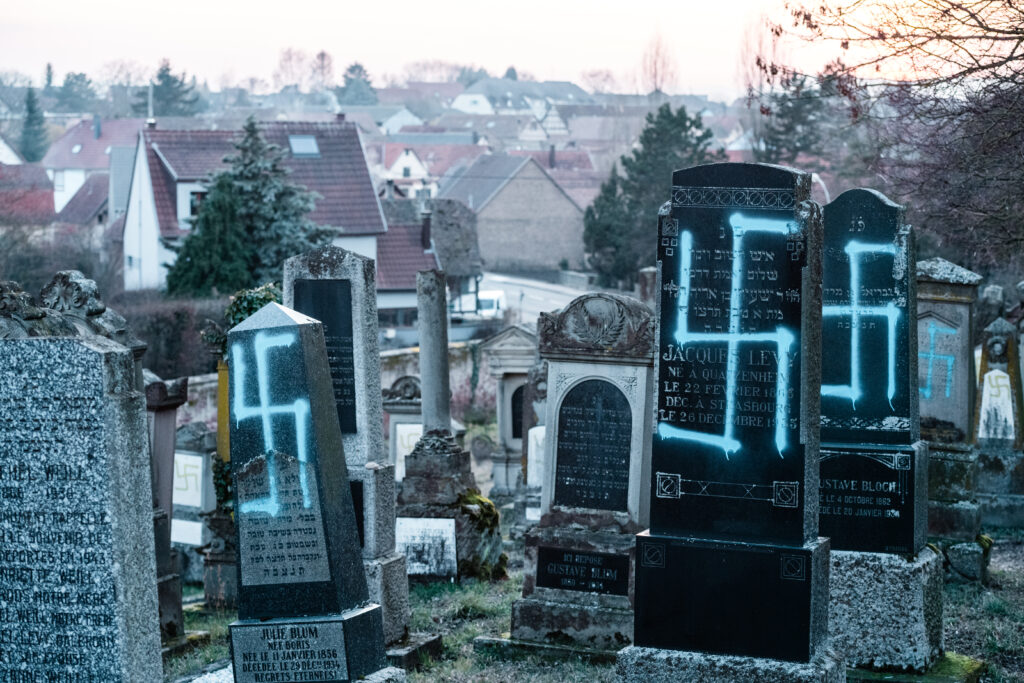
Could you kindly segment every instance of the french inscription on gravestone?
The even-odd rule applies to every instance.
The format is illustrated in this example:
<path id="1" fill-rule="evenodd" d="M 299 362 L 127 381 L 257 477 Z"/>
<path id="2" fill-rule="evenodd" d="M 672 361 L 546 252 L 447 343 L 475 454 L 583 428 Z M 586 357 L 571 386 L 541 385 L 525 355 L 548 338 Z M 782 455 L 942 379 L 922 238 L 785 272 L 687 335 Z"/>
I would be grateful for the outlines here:
<path id="1" fill-rule="evenodd" d="M 312 683 L 320 681 L 346 681 L 348 677 L 343 626 L 342 622 L 311 619 L 293 619 L 286 623 L 276 622 L 239 626 L 232 628 L 232 645 L 243 654 L 236 661 L 234 673 L 236 683 L 265 683 L 275 681 L 286 681 L 290 683 Z"/>
<path id="2" fill-rule="evenodd" d="M 859 189 L 846 191 L 824 209 L 825 226 L 822 333 L 827 345 L 822 364 L 822 442 L 911 444 L 916 438 L 911 418 L 912 403 L 910 361 L 910 331 L 910 279 L 915 276 L 909 262 L 911 232 L 902 220 L 903 209 L 873 190 Z"/>
<path id="3" fill-rule="evenodd" d="M 588 552 L 570 549 L 540 546 L 538 550 L 537 579 L 537 586 L 542 587 L 607 594 L 628 595 L 630 558 L 626 555 Z"/>
<path id="4" fill-rule="evenodd" d="M 801 332 L 802 270 L 808 266 L 807 236 L 802 225 L 793 175 L 786 170 L 750 165 L 723 165 L 700 170 L 712 180 L 720 173 L 722 185 L 749 182 L 749 187 L 673 187 L 671 215 L 661 221 L 658 256 L 663 266 L 657 404 L 657 426 L 652 445 L 652 533 L 802 545 L 805 531 L 805 461 L 799 421 L 801 413 Z"/>
<path id="5" fill-rule="evenodd" d="M 563 399 L 558 411 L 558 433 L 556 445 L 556 463 L 554 504 L 559 506 L 623 511 L 627 510 L 632 420 L 632 414 L 628 401 L 619 389 L 608 381 L 592 379 L 583 381 L 568 392 Z"/>
<path id="6" fill-rule="evenodd" d="M 324 334 L 341 431 L 345 434 L 357 432 L 353 335 L 351 284 L 350 280 L 317 280 L 299 279 L 294 282 L 294 308 L 313 318 L 320 320 L 324 327 Z"/>

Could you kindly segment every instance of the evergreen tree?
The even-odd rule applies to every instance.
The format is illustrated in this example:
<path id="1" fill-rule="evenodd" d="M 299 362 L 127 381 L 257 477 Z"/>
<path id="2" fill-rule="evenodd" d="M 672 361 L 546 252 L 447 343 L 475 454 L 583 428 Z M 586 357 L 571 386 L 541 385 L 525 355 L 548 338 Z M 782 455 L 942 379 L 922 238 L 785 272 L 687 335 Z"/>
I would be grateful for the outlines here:
<path id="1" fill-rule="evenodd" d="M 45 154 L 49 145 L 43 113 L 33 88 L 29 87 L 26 92 L 25 103 L 25 116 L 22 129 L 19 151 L 24 159 L 28 162 L 39 162 Z"/>
<path id="2" fill-rule="evenodd" d="M 201 108 L 199 95 L 195 91 L 195 86 L 186 83 L 186 74 L 177 75 L 172 72 L 169 61 L 165 59 L 161 63 L 156 76 L 152 84 L 153 96 L 153 116 L 191 116 L 198 112 Z M 136 101 L 132 106 L 135 113 L 144 115 L 148 113 L 149 93 L 148 87 L 137 92 Z"/>
<path id="3" fill-rule="evenodd" d="M 246 231 L 239 221 L 238 201 L 230 173 L 223 172 L 215 177 L 201 205 L 191 231 L 178 251 L 177 259 L 168 272 L 167 281 L 168 294 L 206 296 L 216 293 L 223 294 L 245 288 L 251 284 L 249 265 L 253 258 L 253 244 L 246 239 Z"/>
<path id="4" fill-rule="evenodd" d="M 57 101 L 55 107 L 58 111 L 69 112 L 85 112 L 91 109 L 96 99 L 96 93 L 92 83 L 85 73 L 71 72 L 66 75 L 62 85 L 56 94 Z"/>
<path id="5" fill-rule="evenodd" d="M 337 97 L 340 104 L 357 105 L 372 105 L 377 104 L 378 100 L 376 93 L 370 84 L 370 78 L 368 72 L 359 62 L 350 65 L 343 74 L 344 85 L 336 91 Z"/>
<path id="6" fill-rule="evenodd" d="M 283 261 L 291 256 L 311 249 L 326 241 L 328 233 L 307 218 L 307 214 L 314 208 L 317 195 L 288 180 L 288 170 L 281 165 L 285 154 L 278 145 L 269 144 L 264 138 L 254 117 L 250 116 L 243 129 L 243 136 L 235 145 L 238 154 L 226 159 L 231 164 L 230 175 L 238 202 L 238 218 L 245 231 L 247 243 L 251 245 L 249 268 L 255 283 L 279 280 Z"/>
<path id="7" fill-rule="evenodd" d="M 712 132 L 704 128 L 699 115 L 689 116 L 683 106 L 674 113 L 667 102 L 646 117 L 646 125 L 639 138 L 639 147 L 620 159 L 624 174 L 613 173 L 584 217 L 584 239 L 591 256 L 591 262 L 604 281 L 625 280 L 631 284 L 639 268 L 655 264 L 656 256 L 656 241 L 652 236 L 656 228 L 659 207 L 670 197 L 672 171 L 708 162 L 725 161 L 724 150 L 710 151 Z"/>
<path id="8" fill-rule="evenodd" d="M 513 66 L 509 66 L 506 71 L 503 77 L 504 79 L 513 80 L 518 80 L 518 75 L 516 70 Z"/>
<path id="9" fill-rule="evenodd" d="M 47 63 L 45 69 L 44 84 L 43 93 L 46 95 L 51 95 L 54 88 L 53 82 L 54 76 L 53 68 L 51 63 Z"/>
<path id="10" fill-rule="evenodd" d="M 823 121 L 825 117 L 825 109 L 822 94 L 818 89 L 808 84 L 806 76 L 795 76 L 783 83 L 782 89 L 768 96 L 768 103 L 761 111 L 768 117 L 763 123 L 760 139 L 755 141 L 754 154 L 756 161 L 766 163 L 794 164 L 800 154 L 816 155 L 821 153 Z"/>

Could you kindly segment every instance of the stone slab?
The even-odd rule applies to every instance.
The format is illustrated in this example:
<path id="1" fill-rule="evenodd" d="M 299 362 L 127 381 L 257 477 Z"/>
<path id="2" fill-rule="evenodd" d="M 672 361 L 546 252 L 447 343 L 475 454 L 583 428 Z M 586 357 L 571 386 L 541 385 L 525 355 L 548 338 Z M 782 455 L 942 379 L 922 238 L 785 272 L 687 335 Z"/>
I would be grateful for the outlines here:
<path id="1" fill-rule="evenodd" d="M 981 510 L 981 522 L 986 527 L 1024 527 L 1024 495 L 1014 494 L 983 494 L 979 493 L 976 497 Z"/>
<path id="2" fill-rule="evenodd" d="M 860 669 L 847 669 L 847 681 L 851 683 L 865 683 L 883 681 L 890 683 L 980 683 L 984 674 L 989 670 L 985 662 L 947 651 L 928 671 L 922 674 L 912 673 L 879 672 Z"/>
<path id="3" fill-rule="evenodd" d="M 512 603 L 511 632 L 517 640 L 560 645 L 571 644 L 597 650 L 616 650 L 633 643 L 633 610 L 548 601 L 531 598 L 523 598 Z"/>
<path id="4" fill-rule="evenodd" d="M 938 537 L 956 540 L 973 541 L 981 531 L 982 514 L 980 505 L 975 502 L 964 501 L 952 503 L 929 500 L 929 536 Z"/>
<path id="5" fill-rule="evenodd" d="M 614 663 L 618 651 L 612 650 L 596 650 L 577 646 L 540 643 L 531 641 L 525 641 L 502 637 L 479 636 L 473 640 L 473 648 L 476 653 L 485 654 L 503 659 L 508 659 L 528 655 L 535 655 L 555 659 L 581 659 L 595 663 Z"/>
<path id="6" fill-rule="evenodd" d="M 394 465 L 371 462 L 358 465 L 349 465 L 347 469 L 356 515 L 357 524 L 364 560 L 383 557 L 393 552 L 395 547 L 395 486 Z"/>
<path id="7" fill-rule="evenodd" d="M 944 549 L 949 564 L 947 575 L 950 580 L 956 582 L 986 581 L 989 558 L 980 544 L 976 542 L 968 542 L 951 545 Z"/>
<path id="8" fill-rule="evenodd" d="M 370 560 L 364 559 L 364 567 L 366 574 L 370 601 L 380 604 L 381 608 L 385 643 L 392 643 L 402 638 L 405 634 L 410 615 L 409 591 L 405 555 L 394 551 L 390 556 Z"/>
<path id="9" fill-rule="evenodd" d="M 832 647 L 853 667 L 924 671 L 936 661 L 943 649 L 943 556 L 926 547 L 915 559 L 909 560 L 901 555 L 844 551 L 831 551 L 829 626 Z"/>
<path id="10" fill-rule="evenodd" d="M 798 547 L 708 541 L 655 535 L 645 531 L 637 536 L 635 641 L 638 646 L 753 656 L 808 662 L 828 639 L 829 542 L 826 538 Z"/>
<path id="11" fill-rule="evenodd" d="M 393 645 L 386 652 L 388 663 L 393 666 L 406 670 L 419 670 L 424 663 L 430 660 L 440 660 L 443 654 L 443 640 L 441 634 L 431 633 L 412 633 Z"/>
<path id="12" fill-rule="evenodd" d="M 616 672 L 621 683 L 675 683 L 681 681 L 698 681 L 704 683 L 842 683 L 847 680 L 845 667 L 840 657 L 827 650 L 822 652 L 811 662 L 801 663 L 749 657 L 718 655 L 699 652 L 666 650 L 632 646 L 620 651 L 616 659 Z"/>

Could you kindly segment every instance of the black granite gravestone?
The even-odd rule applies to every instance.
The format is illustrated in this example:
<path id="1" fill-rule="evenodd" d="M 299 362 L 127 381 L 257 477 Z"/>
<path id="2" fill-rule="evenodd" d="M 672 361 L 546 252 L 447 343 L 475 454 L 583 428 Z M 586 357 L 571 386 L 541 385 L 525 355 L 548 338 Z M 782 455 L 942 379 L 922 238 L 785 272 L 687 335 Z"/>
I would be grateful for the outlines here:
<path id="1" fill-rule="evenodd" d="M 569 391 L 559 406 L 554 504 L 561 506 L 623 511 L 627 509 L 632 420 L 631 409 L 621 390 L 608 381 L 594 379 L 584 381 Z"/>
<path id="2" fill-rule="evenodd" d="M 824 208 L 823 313 L 822 330 L 828 348 L 822 359 L 821 533 L 830 537 L 833 549 L 912 554 L 925 545 L 927 482 L 926 450 L 918 442 L 916 308 L 914 259 L 911 229 L 903 221 L 903 209 L 880 193 L 862 188 L 845 192 Z"/>
<path id="3" fill-rule="evenodd" d="M 338 279 L 321 280 L 297 279 L 294 283 L 294 309 L 321 321 L 323 327 L 340 427 L 343 434 L 357 433 L 356 410 L 351 281 Z"/>
<path id="4" fill-rule="evenodd" d="M 236 681 L 274 680 L 270 674 L 287 675 L 290 681 L 348 681 L 374 672 L 385 666 L 380 606 L 369 602 L 322 329 L 319 322 L 272 302 L 229 332 L 232 471 L 235 484 L 235 507 L 239 546 L 239 620 L 230 626 Z"/>
<path id="5" fill-rule="evenodd" d="M 658 253 L 661 269 L 661 318 L 658 363 L 657 417 L 652 456 L 651 530 L 637 537 L 635 642 L 639 646 L 806 661 L 814 658 L 827 633 L 828 541 L 817 537 L 818 499 L 817 473 L 820 318 L 820 210 L 809 198 L 809 176 L 789 169 L 758 164 L 713 164 L 673 173 L 672 202 L 661 210 Z"/>

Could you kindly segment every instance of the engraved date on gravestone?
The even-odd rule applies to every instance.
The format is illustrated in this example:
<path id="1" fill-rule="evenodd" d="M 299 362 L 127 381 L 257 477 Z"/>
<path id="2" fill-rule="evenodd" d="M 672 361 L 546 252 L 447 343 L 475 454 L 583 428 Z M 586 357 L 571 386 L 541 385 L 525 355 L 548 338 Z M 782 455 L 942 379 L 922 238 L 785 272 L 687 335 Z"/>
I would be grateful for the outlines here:
<path id="1" fill-rule="evenodd" d="M 235 683 L 262 683 L 284 681 L 291 683 L 305 683 L 349 680 L 345 654 L 343 625 L 341 621 L 320 621 L 311 620 L 273 620 L 252 624 L 235 624 L 231 626 L 231 636 Z"/>
<path id="2" fill-rule="evenodd" d="M 351 298 L 351 282 L 347 280 L 309 280 L 301 279 L 294 282 L 294 296 L 295 310 L 320 321 L 323 326 L 331 374 L 333 391 L 342 433 L 357 433 L 352 309 Z"/>
<path id="3" fill-rule="evenodd" d="M 630 562 L 628 556 L 602 553 L 596 553 L 542 546 L 538 548 L 537 586 L 541 587 L 619 595 L 628 595 Z"/>
<path id="4" fill-rule="evenodd" d="M 632 420 L 630 405 L 621 391 L 611 383 L 603 380 L 587 380 L 570 389 L 559 406 L 556 451 L 556 473 L 554 503 L 561 506 L 623 511 L 627 510 Z"/>

